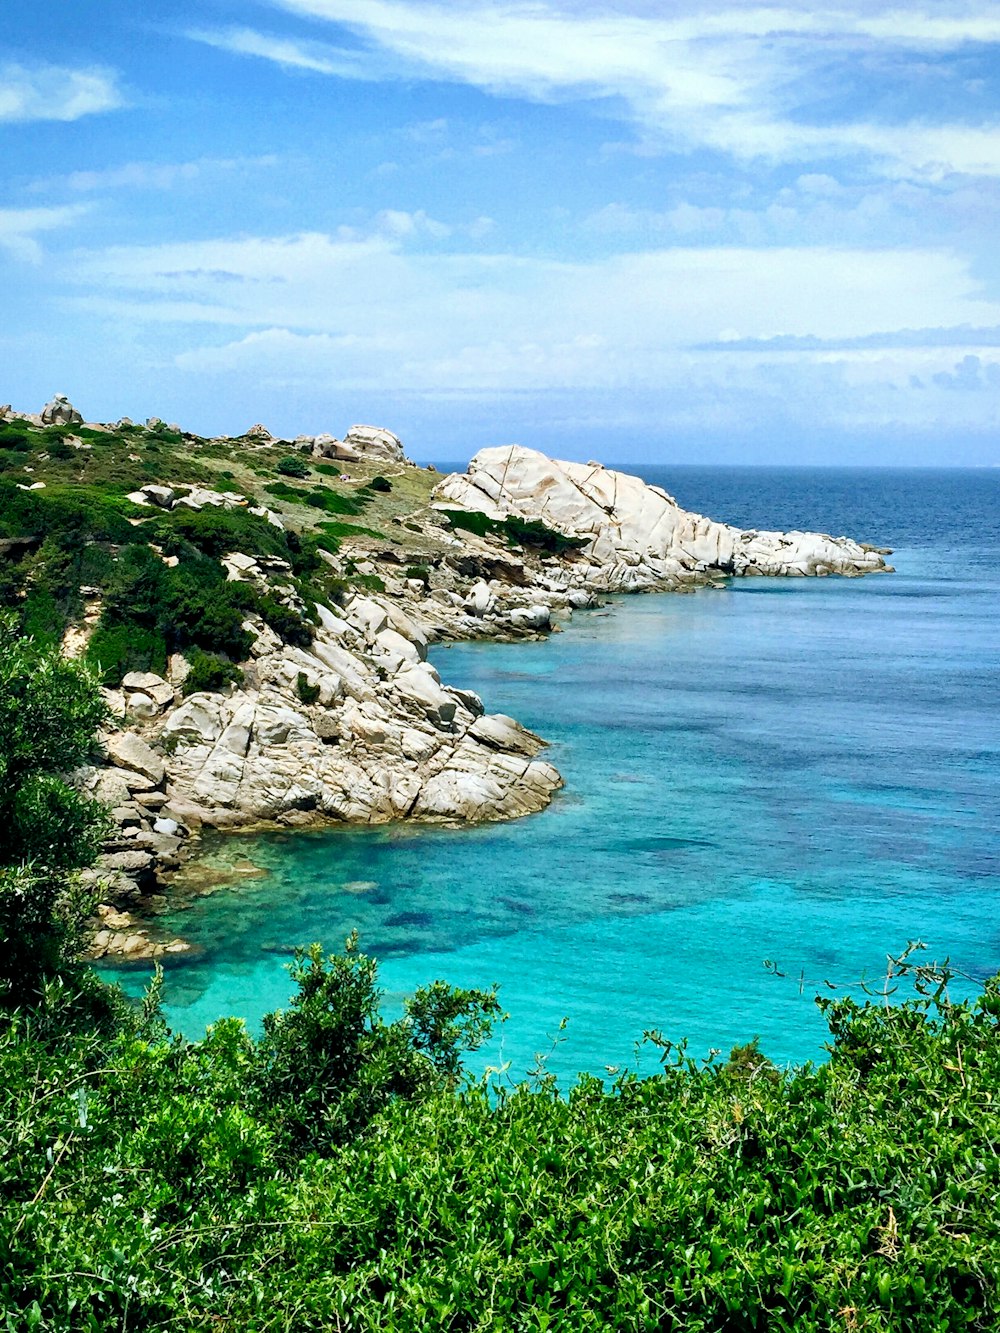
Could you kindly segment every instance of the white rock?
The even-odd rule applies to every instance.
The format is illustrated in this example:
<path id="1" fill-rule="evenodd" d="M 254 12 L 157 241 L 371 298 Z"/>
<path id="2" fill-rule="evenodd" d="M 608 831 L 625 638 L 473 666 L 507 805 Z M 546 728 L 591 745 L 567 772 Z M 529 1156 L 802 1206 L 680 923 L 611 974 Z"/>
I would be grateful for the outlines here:
<path id="1" fill-rule="evenodd" d="M 548 628 L 551 622 L 550 608 L 537 604 L 527 607 L 512 608 L 508 614 L 508 618 L 512 624 L 520 628 L 536 630 Z"/>
<path id="2" fill-rule="evenodd" d="M 446 478 L 433 492 L 437 507 L 462 507 L 496 517 L 516 515 L 582 541 L 579 558 L 589 565 L 587 584 L 594 590 L 624 590 L 669 585 L 699 572 L 714 570 L 728 574 L 813 574 L 820 570 L 854 575 L 886 568 L 880 554 L 846 538 L 834 538 L 821 534 L 744 531 L 683 510 L 668 493 L 633 476 L 592 465 L 551 460 L 536 451 L 517 446 L 481 450 L 471 462 L 467 473 Z"/>
<path id="3" fill-rule="evenodd" d="M 406 461 L 402 444 L 398 437 L 384 428 L 362 425 L 353 425 L 342 442 L 344 446 L 358 455 L 400 463 Z"/>
<path id="4" fill-rule="evenodd" d="M 137 719 L 147 720 L 157 716 L 160 710 L 156 703 L 147 695 L 143 693 L 132 693 L 127 700 L 127 712 Z"/>
<path id="5" fill-rule="evenodd" d="M 113 733 L 106 741 L 106 748 L 114 764 L 119 768 L 125 770 L 132 770 L 148 778 L 154 785 L 158 785 L 163 781 L 165 774 L 163 760 L 142 739 L 131 732 Z"/>
<path id="6" fill-rule="evenodd" d="M 488 614 L 496 608 L 496 599 L 488 584 L 483 581 L 478 581 L 470 590 L 465 599 L 464 605 L 470 613 L 478 617 Z"/>

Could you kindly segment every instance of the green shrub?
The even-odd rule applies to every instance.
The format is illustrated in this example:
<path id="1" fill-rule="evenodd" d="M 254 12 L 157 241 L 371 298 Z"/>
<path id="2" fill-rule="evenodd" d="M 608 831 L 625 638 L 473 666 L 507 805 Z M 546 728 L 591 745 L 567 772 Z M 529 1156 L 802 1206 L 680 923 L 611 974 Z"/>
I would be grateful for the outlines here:
<path id="1" fill-rule="evenodd" d="M 408 566 L 405 572 L 406 579 L 418 580 L 423 583 L 425 589 L 429 587 L 430 577 L 430 571 L 429 567 L 422 565 Z"/>
<path id="2" fill-rule="evenodd" d="M 587 539 L 570 537 L 549 528 L 542 522 L 535 520 L 525 520 L 513 515 L 500 519 L 494 519 L 478 511 L 452 510 L 443 510 L 439 513 L 452 527 L 472 532 L 482 538 L 490 534 L 504 537 L 510 545 L 521 545 L 533 547 L 553 554 L 560 554 L 583 547 Z"/>
<path id="3" fill-rule="evenodd" d="M 288 541 L 286 535 L 260 515 L 251 514 L 245 509 L 226 510 L 220 507 L 207 507 L 199 511 L 178 507 L 156 522 L 156 535 L 167 554 L 181 554 L 185 543 L 214 558 L 233 551 L 254 555 L 275 555 L 288 558 Z"/>
<path id="4" fill-rule="evenodd" d="M 319 685 L 311 684 L 305 672 L 300 671 L 297 676 L 296 683 L 296 694 L 300 701 L 307 705 L 313 705 L 318 701 L 321 691 Z"/>
<path id="5" fill-rule="evenodd" d="M 371 491 L 383 493 L 390 493 L 392 490 L 392 486 L 389 480 L 381 475 L 377 475 L 362 486 L 362 490 L 366 489 Z"/>
<path id="6" fill-rule="evenodd" d="M 279 460 L 276 465 L 276 471 L 280 474 L 300 479 L 306 479 L 310 474 L 310 468 L 301 455 L 287 455 Z"/>
<path id="7" fill-rule="evenodd" d="M 117 686 L 125 674 L 132 671 L 146 671 L 161 675 L 166 671 L 168 650 L 165 638 L 157 629 L 133 624 L 98 624 L 87 646 L 86 659 L 98 672 L 102 683 L 111 687 Z"/>
<path id="8" fill-rule="evenodd" d="M 242 670 L 231 661 L 216 654 L 196 651 L 190 655 L 190 670 L 183 683 L 183 692 L 185 696 L 198 692 L 209 691 L 219 691 L 229 684 L 241 685 L 245 679 Z"/>

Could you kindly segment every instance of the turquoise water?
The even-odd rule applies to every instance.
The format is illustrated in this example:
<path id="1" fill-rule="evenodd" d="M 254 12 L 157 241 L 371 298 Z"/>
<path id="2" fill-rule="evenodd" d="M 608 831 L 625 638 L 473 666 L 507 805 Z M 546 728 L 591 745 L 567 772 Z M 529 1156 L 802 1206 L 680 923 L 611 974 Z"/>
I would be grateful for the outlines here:
<path id="1" fill-rule="evenodd" d="M 1000 472 L 769 472 L 764 470 L 644 469 L 688 506 L 743 524 L 813 527 L 896 546 L 897 575 L 856 580 L 744 581 L 720 592 L 636 597 L 576 617 L 566 632 L 539 644 L 442 646 L 433 656 L 445 679 L 478 690 L 491 711 L 509 712 L 547 737 L 567 786 L 547 812 L 513 824 L 458 830 L 408 826 L 222 841 L 221 856 L 246 856 L 269 873 L 197 902 L 169 922 L 202 950 L 168 973 L 168 1014 L 174 1025 L 193 1037 L 220 1015 L 237 1012 L 253 1024 L 290 994 L 286 966 L 292 944 L 318 939 L 334 948 L 353 927 L 380 961 L 390 1008 L 415 986 L 439 976 L 464 985 L 499 983 L 510 1021 L 479 1065 L 505 1060 L 519 1076 L 542 1050 L 559 1075 L 656 1060 L 635 1045 L 646 1028 L 689 1039 L 697 1053 L 759 1035 L 765 1052 L 782 1063 L 821 1055 L 825 1029 L 811 998 L 819 989 L 880 974 L 886 953 L 917 937 L 978 977 L 1000 969 L 1000 835 L 997 812 L 1000 592 Z M 785 977 L 771 976 L 763 960 L 775 960 Z"/>

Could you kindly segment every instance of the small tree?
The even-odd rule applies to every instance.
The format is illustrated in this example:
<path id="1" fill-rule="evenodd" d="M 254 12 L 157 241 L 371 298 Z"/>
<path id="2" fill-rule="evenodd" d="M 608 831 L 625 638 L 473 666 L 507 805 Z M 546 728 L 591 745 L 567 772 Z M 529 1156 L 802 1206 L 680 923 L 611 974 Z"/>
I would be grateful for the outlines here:
<path id="1" fill-rule="evenodd" d="M 109 827 L 105 808 L 71 788 L 65 777 L 89 758 L 96 728 L 107 713 L 92 672 L 85 665 L 63 659 L 57 648 L 44 646 L 17 633 L 15 619 L 0 615 L 0 1004 L 14 1006 L 37 999 L 48 980 L 77 965 L 89 902 L 73 872 L 92 864 Z"/>
<path id="2" fill-rule="evenodd" d="M 289 971 L 298 988 L 288 1010 L 267 1014 L 259 1047 L 256 1088 L 259 1104 L 294 1153 L 348 1140 L 363 1132 L 378 1113 L 396 1099 L 415 1101 L 456 1083 L 461 1071 L 461 1052 L 476 1050 L 489 1036 L 501 1009 L 494 990 L 460 989 L 438 982 L 418 990 L 405 1003 L 405 1016 L 390 1023 L 383 1021 L 375 960 L 359 952 L 356 932 L 347 939 L 344 954 L 326 956 L 318 943 L 297 952 Z"/>

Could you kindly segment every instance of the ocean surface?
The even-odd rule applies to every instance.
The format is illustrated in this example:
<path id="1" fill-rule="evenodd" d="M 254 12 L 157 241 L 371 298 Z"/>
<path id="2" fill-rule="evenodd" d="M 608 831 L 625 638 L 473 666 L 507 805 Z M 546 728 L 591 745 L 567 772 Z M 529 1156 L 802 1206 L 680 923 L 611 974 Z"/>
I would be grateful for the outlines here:
<path id="1" fill-rule="evenodd" d="M 489 710 L 509 713 L 545 736 L 567 785 L 548 811 L 516 823 L 463 830 L 408 826 L 215 840 L 208 854 L 220 866 L 245 858 L 268 872 L 196 900 L 165 923 L 197 943 L 199 954 L 170 967 L 165 992 L 170 1023 L 193 1038 L 221 1015 L 236 1013 L 256 1027 L 265 1011 L 286 1004 L 291 988 L 286 968 L 293 945 L 318 940 L 333 950 L 356 927 L 365 950 L 378 956 L 390 1014 L 414 987 L 439 977 L 464 986 L 497 983 L 508 1018 L 497 1041 L 469 1063 L 474 1070 L 509 1063 L 509 1077 L 522 1077 L 540 1055 L 564 1083 L 577 1071 L 657 1065 L 643 1031 L 658 1030 L 699 1055 L 759 1036 L 763 1051 L 780 1064 L 822 1057 L 826 1029 L 813 996 L 882 976 L 886 955 L 917 939 L 976 978 L 1000 968 L 1000 471 L 643 467 L 631 469 L 671 491 L 683 506 L 738 525 L 827 531 L 893 547 L 896 574 L 855 580 L 735 580 L 723 591 L 628 597 L 575 616 L 565 631 L 541 643 L 456 645 L 432 651 L 444 680 L 479 691 Z M 145 977 L 129 971 L 124 982 L 135 991 Z"/>

